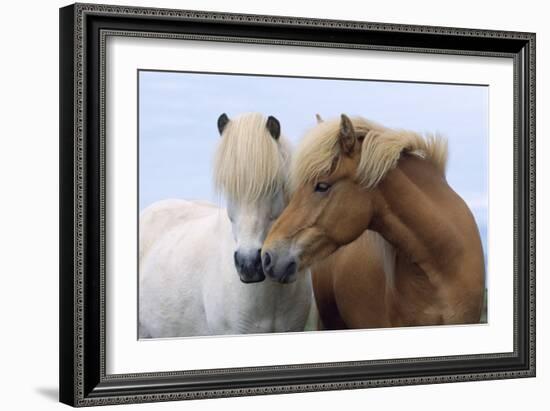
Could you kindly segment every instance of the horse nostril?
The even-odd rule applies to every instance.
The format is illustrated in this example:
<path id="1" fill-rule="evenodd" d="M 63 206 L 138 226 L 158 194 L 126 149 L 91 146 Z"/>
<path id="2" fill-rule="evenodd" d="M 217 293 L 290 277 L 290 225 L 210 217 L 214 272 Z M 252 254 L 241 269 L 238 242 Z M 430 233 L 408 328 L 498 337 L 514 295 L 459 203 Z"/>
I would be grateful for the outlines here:
<path id="1" fill-rule="evenodd" d="M 239 256 L 237 252 L 234 252 L 234 261 L 235 265 L 237 268 L 241 268 L 241 262 Z"/>
<path id="2" fill-rule="evenodd" d="M 286 278 L 292 275 L 296 272 L 296 268 L 297 266 L 295 261 L 291 261 L 287 266 L 284 274 L 284 278 Z"/>
<path id="3" fill-rule="evenodd" d="M 263 256 L 263 264 L 264 268 L 269 268 L 271 264 L 272 258 L 271 260 L 271 255 L 267 252 L 265 252 Z"/>

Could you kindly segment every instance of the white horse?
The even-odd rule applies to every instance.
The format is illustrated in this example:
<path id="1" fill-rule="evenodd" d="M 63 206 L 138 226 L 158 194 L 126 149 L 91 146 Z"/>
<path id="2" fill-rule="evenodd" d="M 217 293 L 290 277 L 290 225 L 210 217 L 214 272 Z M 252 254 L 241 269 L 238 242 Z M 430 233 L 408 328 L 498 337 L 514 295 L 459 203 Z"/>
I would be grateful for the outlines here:
<path id="1" fill-rule="evenodd" d="M 253 112 L 231 120 L 223 113 L 218 120 L 218 128 L 222 137 L 215 157 L 214 178 L 216 187 L 227 197 L 227 211 L 209 203 L 180 200 L 167 200 L 158 202 L 145 209 L 140 216 L 139 285 L 139 334 L 141 338 L 177 337 L 207 335 L 303 331 L 312 305 L 312 286 L 309 272 L 299 273 L 284 284 L 274 281 L 265 281 L 260 256 L 260 249 L 273 221 L 280 215 L 287 202 L 287 174 L 290 158 L 290 147 L 285 138 L 280 135 L 280 123 L 273 117 L 266 118 Z"/>

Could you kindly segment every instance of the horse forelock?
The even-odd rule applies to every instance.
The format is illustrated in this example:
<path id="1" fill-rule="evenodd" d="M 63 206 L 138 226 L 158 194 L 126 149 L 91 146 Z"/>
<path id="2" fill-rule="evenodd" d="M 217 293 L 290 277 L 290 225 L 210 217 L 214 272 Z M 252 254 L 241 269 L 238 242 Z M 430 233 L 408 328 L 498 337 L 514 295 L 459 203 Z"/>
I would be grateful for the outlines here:
<path id="1" fill-rule="evenodd" d="M 248 113 L 232 119 L 225 128 L 215 154 L 214 165 L 214 183 L 217 190 L 235 201 L 253 202 L 268 196 L 272 196 L 281 190 L 286 191 L 291 153 L 290 145 L 283 135 L 274 140 L 266 126 L 267 118 L 258 113 Z"/>
<path id="2" fill-rule="evenodd" d="M 315 181 L 320 177 L 329 174 L 337 164 L 341 154 L 339 142 L 340 118 L 321 122 L 307 132 L 301 141 L 293 157 L 290 176 L 291 189 L 295 189 L 305 183 Z M 361 117 L 353 117 L 352 122 L 357 136 L 364 136 L 371 130 L 384 130 L 382 126 Z"/>
<path id="3" fill-rule="evenodd" d="M 404 130 L 393 130 L 361 117 L 352 117 L 352 121 L 356 136 L 360 138 L 361 150 L 361 156 L 357 171 L 357 179 L 367 189 L 375 187 L 391 169 L 395 167 L 402 153 L 406 152 L 425 159 L 433 163 L 444 175 L 447 161 L 447 141 L 439 135 L 428 135 L 424 137 L 417 133 Z M 339 142 L 340 118 L 320 123 L 309 131 L 302 140 L 293 158 L 290 177 L 292 191 L 304 183 L 316 181 L 322 176 L 330 174 L 337 165 L 342 155 Z"/>

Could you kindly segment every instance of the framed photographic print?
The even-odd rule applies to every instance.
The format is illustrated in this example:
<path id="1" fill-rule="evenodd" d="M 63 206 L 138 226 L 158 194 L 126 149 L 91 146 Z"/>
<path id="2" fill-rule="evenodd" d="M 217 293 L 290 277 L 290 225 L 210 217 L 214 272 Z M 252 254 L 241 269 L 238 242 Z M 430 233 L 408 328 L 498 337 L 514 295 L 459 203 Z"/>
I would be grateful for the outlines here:
<path id="1" fill-rule="evenodd" d="M 535 376 L 535 34 L 527 33 L 84 4 L 76 4 L 60 9 L 60 184 L 61 188 L 60 347 L 60 401 L 80 406 L 527 377 Z"/>

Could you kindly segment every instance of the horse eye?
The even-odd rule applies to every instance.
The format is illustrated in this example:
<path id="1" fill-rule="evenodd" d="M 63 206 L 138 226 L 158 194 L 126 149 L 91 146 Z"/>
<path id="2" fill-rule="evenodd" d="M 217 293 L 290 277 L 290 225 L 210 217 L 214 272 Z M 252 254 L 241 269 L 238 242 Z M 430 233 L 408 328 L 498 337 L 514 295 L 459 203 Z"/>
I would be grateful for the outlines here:
<path id="1" fill-rule="evenodd" d="M 316 192 L 325 192 L 329 190 L 331 186 L 330 184 L 324 182 L 320 182 L 316 184 L 315 189 Z"/>

